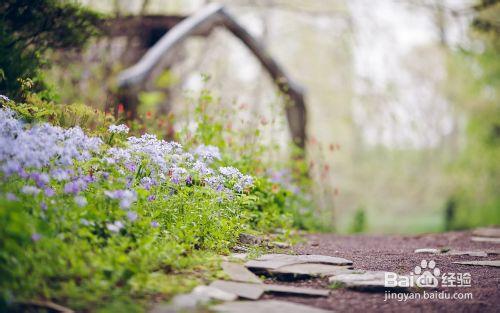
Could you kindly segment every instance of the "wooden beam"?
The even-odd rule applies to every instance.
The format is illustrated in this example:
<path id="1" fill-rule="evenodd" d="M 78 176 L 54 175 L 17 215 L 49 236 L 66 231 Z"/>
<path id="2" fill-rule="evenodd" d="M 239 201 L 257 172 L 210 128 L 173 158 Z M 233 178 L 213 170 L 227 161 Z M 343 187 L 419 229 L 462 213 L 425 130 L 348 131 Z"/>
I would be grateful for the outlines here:
<path id="1" fill-rule="evenodd" d="M 224 26 L 245 44 L 256 57 L 267 71 L 279 89 L 286 97 L 286 113 L 289 127 L 293 141 L 300 147 L 304 148 L 307 140 L 306 127 L 307 117 L 303 90 L 283 69 L 270 55 L 256 39 L 242 27 L 232 15 L 227 12 L 221 4 L 210 4 L 195 14 L 182 20 L 162 37 L 141 59 L 138 63 L 120 73 L 118 77 L 118 87 L 122 90 L 130 89 L 150 78 L 153 70 L 159 66 L 166 66 L 165 62 L 160 62 L 172 53 L 173 47 L 192 35 L 210 32 L 215 26 Z"/>

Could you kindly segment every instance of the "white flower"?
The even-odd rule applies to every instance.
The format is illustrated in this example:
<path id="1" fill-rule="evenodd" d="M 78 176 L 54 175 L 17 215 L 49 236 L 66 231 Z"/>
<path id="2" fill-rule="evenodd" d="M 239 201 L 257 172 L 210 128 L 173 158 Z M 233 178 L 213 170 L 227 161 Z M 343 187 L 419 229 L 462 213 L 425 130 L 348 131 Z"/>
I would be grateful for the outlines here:
<path id="1" fill-rule="evenodd" d="M 36 187 L 27 185 L 26 185 L 21 188 L 21 192 L 25 194 L 36 195 L 40 192 L 40 189 Z"/>
<path id="2" fill-rule="evenodd" d="M 118 232 L 124 227 L 123 223 L 119 221 L 115 221 L 114 223 L 108 223 L 106 226 L 109 231 L 117 233 Z"/>
<path id="3" fill-rule="evenodd" d="M 116 125 L 112 124 L 114 125 L 109 126 L 108 131 L 111 133 L 120 133 L 127 134 L 129 131 L 129 127 L 124 124 Z"/>

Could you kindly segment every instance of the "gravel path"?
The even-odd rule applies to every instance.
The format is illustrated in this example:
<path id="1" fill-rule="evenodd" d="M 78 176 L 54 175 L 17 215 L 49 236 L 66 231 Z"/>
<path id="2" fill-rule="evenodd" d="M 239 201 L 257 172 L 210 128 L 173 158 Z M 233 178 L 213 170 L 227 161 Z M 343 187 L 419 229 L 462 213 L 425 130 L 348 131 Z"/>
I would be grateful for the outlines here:
<path id="1" fill-rule="evenodd" d="M 416 236 L 370 236 L 366 235 L 352 236 L 344 236 L 328 234 L 315 234 L 306 236 L 307 241 L 294 247 L 294 251 L 300 254 L 318 254 L 341 257 L 352 260 L 356 269 L 391 271 L 401 274 L 409 274 L 423 259 L 434 260 L 441 273 L 470 273 L 472 277 L 471 287 L 453 288 L 440 287 L 435 289 L 424 288 L 427 293 L 437 294 L 443 291 L 451 293 L 471 293 L 473 299 L 410 299 L 406 301 L 399 301 L 395 299 L 386 299 L 384 292 L 380 293 L 374 293 L 355 291 L 342 288 L 334 289 L 328 298 L 310 298 L 287 296 L 265 295 L 263 299 L 276 299 L 304 304 L 337 312 L 495 312 L 500 312 L 500 268 L 453 264 L 454 261 L 479 260 L 500 260 L 500 254 L 482 257 L 420 254 L 413 253 L 415 249 L 424 248 L 450 248 L 456 250 L 496 250 L 500 250 L 500 244 L 477 242 L 470 241 L 471 232 L 451 232 L 449 233 L 420 235 Z M 328 279 L 322 279 L 318 279 L 287 282 L 280 282 L 280 284 L 325 288 L 329 286 Z"/>

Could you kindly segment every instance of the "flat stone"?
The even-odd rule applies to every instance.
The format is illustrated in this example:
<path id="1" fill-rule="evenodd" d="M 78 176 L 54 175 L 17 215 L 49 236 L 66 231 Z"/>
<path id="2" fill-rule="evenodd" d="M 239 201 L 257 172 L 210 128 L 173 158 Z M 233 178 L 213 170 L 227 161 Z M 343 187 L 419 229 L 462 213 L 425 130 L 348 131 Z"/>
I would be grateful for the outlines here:
<path id="1" fill-rule="evenodd" d="M 385 287 L 385 272 L 381 271 L 366 271 L 359 273 L 341 274 L 330 277 L 329 280 L 332 283 L 339 283 L 348 288 L 363 291 L 382 292 L 387 290 L 402 291 L 408 289 L 403 287 Z"/>
<path id="2" fill-rule="evenodd" d="M 157 312 L 169 312 L 181 309 L 195 308 L 200 305 L 202 305 L 210 301 L 210 296 L 203 294 L 181 294 L 175 296 L 172 300 L 172 305 L 158 306 L 152 311 Z"/>
<path id="3" fill-rule="evenodd" d="M 464 265 L 483 266 L 500 267 L 500 260 L 492 260 L 490 261 L 466 261 L 454 262 L 452 263 Z"/>
<path id="4" fill-rule="evenodd" d="M 271 284 L 264 284 L 264 290 L 267 292 L 280 293 L 293 294 L 305 296 L 328 296 L 330 292 L 329 290 L 321 289 L 305 288 L 290 286 Z"/>
<path id="5" fill-rule="evenodd" d="M 242 265 L 237 263 L 227 262 L 222 262 L 222 268 L 225 273 L 229 276 L 231 280 L 236 281 L 242 282 L 257 283 L 261 283 L 261 281 L 256 275 L 249 271 L 246 267 Z"/>
<path id="6" fill-rule="evenodd" d="M 345 258 L 336 257 L 321 255 L 299 255 L 298 257 L 300 261 L 300 263 L 322 263 L 336 265 L 351 265 L 354 263 L 350 260 L 344 259 Z"/>
<path id="7" fill-rule="evenodd" d="M 233 313 L 246 313 L 250 312 L 255 313 L 321 313 L 333 312 L 329 311 L 295 303 L 275 300 L 264 300 L 262 301 L 244 301 L 228 302 L 211 307 L 212 311 L 224 313 L 226 312 Z"/>
<path id="8" fill-rule="evenodd" d="M 422 249 L 417 249 L 413 252 L 416 253 L 421 253 L 436 254 L 440 254 L 442 251 L 440 249 L 432 248 L 420 248 Z"/>
<path id="9" fill-rule="evenodd" d="M 499 255 L 500 253 L 500 249 L 489 249 L 484 251 L 489 255 Z"/>
<path id="10" fill-rule="evenodd" d="M 261 284 L 248 283 L 227 281 L 219 280 L 212 282 L 209 286 L 231 293 L 235 294 L 240 297 L 248 299 L 255 300 L 259 299 L 264 292 L 264 289 Z"/>
<path id="11" fill-rule="evenodd" d="M 205 295 L 212 299 L 223 301 L 233 301 L 237 299 L 238 297 L 236 294 L 232 293 L 213 287 L 201 285 L 194 288 L 191 294 L 200 294 Z"/>
<path id="12" fill-rule="evenodd" d="M 477 242 L 484 242 L 500 244 L 500 238 L 486 237 L 471 237 L 471 240 Z"/>
<path id="13" fill-rule="evenodd" d="M 309 263 L 322 263 L 334 265 L 351 265 L 352 261 L 343 258 L 320 255 L 298 255 L 276 254 L 267 254 L 262 256 L 255 260 L 251 260 L 244 265 L 249 268 L 264 269 L 276 269 L 285 266 L 294 264 Z"/>
<path id="14" fill-rule="evenodd" d="M 487 257 L 488 255 L 488 253 L 484 251 L 465 251 L 451 250 L 445 254 L 450 255 L 465 255 L 479 257 Z"/>
<path id="15" fill-rule="evenodd" d="M 330 276 L 338 274 L 347 273 L 351 271 L 352 266 L 341 266 L 325 264 L 311 263 L 304 263 L 300 264 L 294 264 L 281 267 L 269 271 L 273 274 L 287 274 L 294 275 L 317 276 L 321 277 L 326 276 Z"/>
<path id="16" fill-rule="evenodd" d="M 486 228 L 479 228 L 473 231 L 472 233 L 474 236 L 481 237 L 487 237 L 500 238 L 500 227 L 488 227 Z"/>

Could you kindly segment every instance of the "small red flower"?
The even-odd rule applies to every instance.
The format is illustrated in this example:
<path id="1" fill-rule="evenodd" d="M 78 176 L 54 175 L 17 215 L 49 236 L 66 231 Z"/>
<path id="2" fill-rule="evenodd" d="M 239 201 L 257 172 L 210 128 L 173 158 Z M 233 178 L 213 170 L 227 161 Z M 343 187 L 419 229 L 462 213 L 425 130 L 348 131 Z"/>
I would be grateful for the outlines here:
<path id="1" fill-rule="evenodd" d="M 124 112 L 124 105 L 121 103 L 119 103 L 118 106 L 118 113 L 120 113 L 120 114 Z"/>

